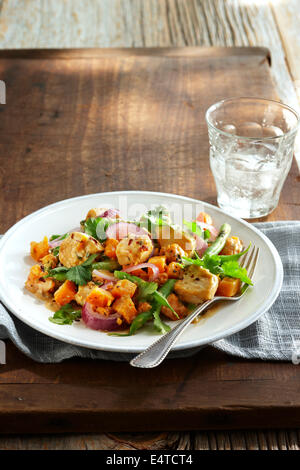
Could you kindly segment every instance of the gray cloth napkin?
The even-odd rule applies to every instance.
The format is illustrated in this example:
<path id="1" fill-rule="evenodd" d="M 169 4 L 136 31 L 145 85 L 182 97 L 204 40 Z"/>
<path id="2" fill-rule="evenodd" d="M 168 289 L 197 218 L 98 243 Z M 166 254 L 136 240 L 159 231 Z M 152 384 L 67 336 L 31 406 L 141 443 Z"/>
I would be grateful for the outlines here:
<path id="1" fill-rule="evenodd" d="M 291 360 L 293 353 L 298 350 L 300 356 L 300 221 L 283 221 L 281 222 L 268 222 L 255 224 L 273 243 L 276 247 L 282 260 L 284 269 L 284 277 L 283 286 L 278 298 L 268 312 L 264 313 L 257 321 L 242 331 L 211 344 L 212 346 L 230 354 L 250 359 L 277 360 Z M 61 342 L 36 331 L 22 322 L 12 314 L 0 303 L 0 339 L 11 339 L 18 349 L 35 361 L 46 363 L 56 363 L 72 357 L 121 361 L 128 361 L 136 354 L 115 353 L 84 348 Z M 204 347 L 200 347 L 182 351 L 175 351 L 170 353 L 170 358 L 191 356 Z"/>

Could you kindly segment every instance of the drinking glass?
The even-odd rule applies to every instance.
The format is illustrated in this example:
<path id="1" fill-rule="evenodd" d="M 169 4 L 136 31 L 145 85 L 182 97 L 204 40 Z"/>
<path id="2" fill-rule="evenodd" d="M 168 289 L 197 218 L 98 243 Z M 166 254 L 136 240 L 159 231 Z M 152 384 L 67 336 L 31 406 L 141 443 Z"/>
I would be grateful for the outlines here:
<path id="1" fill-rule="evenodd" d="M 214 104 L 207 110 L 206 115 L 210 145 L 210 165 L 215 181 L 217 189 L 217 200 L 220 207 L 234 216 L 245 218 L 255 218 L 265 216 L 275 209 L 278 203 L 282 187 L 292 164 L 294 144 L 299 122 L 299 116 L 292 108 L 279 102 L 265 99 L 243 97 L 226 99 Z"/>

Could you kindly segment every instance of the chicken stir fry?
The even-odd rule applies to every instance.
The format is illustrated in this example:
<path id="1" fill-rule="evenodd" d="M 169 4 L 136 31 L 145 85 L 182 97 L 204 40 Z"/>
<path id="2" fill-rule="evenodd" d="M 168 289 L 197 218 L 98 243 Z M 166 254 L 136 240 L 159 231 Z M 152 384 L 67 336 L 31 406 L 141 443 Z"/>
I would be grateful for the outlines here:
<path id="1" fill-rule="evenodd" d="M 37 264 L 32 266 L 25 285 L 26 289 L 40 299 L 50 300 L 55 312 L 49 319 L 58 325 L 69 325 L 76 321 L 80 321 L 90 328 L 125 336 L 132 335 L 145 324 L 152 321 L 155 328 L 163 333 L 170 329 L 170 325 L 165 321 L 176 321 L 186 317 L 194 307 L 217 295 L 232 296 L 238 293 L 242 282 L 251 284 L 246 271 L 239 266 L 239 258 L 250 248 L 245 248 L 242 241 L 235 235 L 229 237 L 231 229 L 226 222 L 218 230 L 214 225 L 210 215 L 201 211 L 196 220 L 189 222 L 184 221 L 183 227 L 173 226 L 170 215 L 164 207 L 159 207 L 148 212 L 138 220 L 128 222 L 124 220 L 116 209 L 96 208 L 90 209 L 81 222 L 81 228 L 61 235 L 54 235 L 39 242 L 31 242 L 31 255 Z"/>

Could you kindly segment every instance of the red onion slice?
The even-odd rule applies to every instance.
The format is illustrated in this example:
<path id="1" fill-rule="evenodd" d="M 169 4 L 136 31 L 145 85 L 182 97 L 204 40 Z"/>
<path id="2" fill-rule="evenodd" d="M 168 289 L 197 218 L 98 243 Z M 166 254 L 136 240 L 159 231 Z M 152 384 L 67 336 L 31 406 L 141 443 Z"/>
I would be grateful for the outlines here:
<path id="1" fill-rule="evenodd" d="M 118 218 L 120 217 L 119 212 L 119 210 L 115 209 L 108 209 L 98 216 L 98 217 L 107 218 L 111 218 L 113 219 Z"/>
<path id="2" fill-rule="evenodd" d="M 114 286 L 115 284 L 115 282 L 110 282 L 108 281 L 102 285 L 101 284 L 101 288 L 106 290 Z"/>
<path id="3" fill-rule="evenodd" d="M 61 245 L 61 244 L 65 238 L 61 238 L 65 236 L 65 234 L 64 234 L 53 240 L 48 243 L 50 248 L 52 249 L 56 247 Z M 82 232 L 82 227 L 76 227 L 68 232 L 69 234 L 73 232 Z"/>
<path id="4" fill-rule="evenodd" d="M 120 223 L 113 224 L 109 226 L 106 232 L 106 234 L 108 238 L 112 238 L 118 240 L 128 237 L 129 234 L 134 234 L 138 236 L 143 235 L 149 235 L 149 233 L 146 229 L 138 227 L 138 226 L 132 223 L 122 222 L 118 222 Z"/>
<path id="5" fill-rule="evenodd" d="M 123 269 L 123 271 L 129 273 L 135 271 L 139 269 L 146 268 L 150 268 L 152 271 L 152 276 L 148 279 L 151 281 L 155 280 L 158 277 L 159 273 L 159 268 L 155 265 L 152 263 L 141 263 L 141 264 L 133 266 Z"/>
<path id="6" fill-rule="evenodd" d="M 113 282 L 115 282 L 117 281 L 113 274 L 109 274 L 103 271 L 94 269 L 92 272 L 92 276 L 94 276 L 101 279 Z"/>
<path id="7" fill-rule="evenodd" d="M 112 331 L 112 330 L 121 328 L 117 321 L 121 316 L 117 313 L 106 316 L 96 312 L 93 310 L 92 305 L 87 302 L 86 301 L 82 309 L 82 319 L 85 324 L 90 328 L 94 330 Z"/>
<path id="8" fill-rule="evenodd" d="M 60 237 L 48 242 L 50 248 L 52 249 L 56 247 L 60 246 L 63 240 L 62 241 L 61 237 Z"/>
<path id="9" fill-rule="evenodd" d="M 206 241 L 201 237 L 200 236 L 195 234 L 194 237 L 196 241 L 196 250 L 199 256 L 202 257 L 202 256 L 208 247 L 208 245 Z"/>

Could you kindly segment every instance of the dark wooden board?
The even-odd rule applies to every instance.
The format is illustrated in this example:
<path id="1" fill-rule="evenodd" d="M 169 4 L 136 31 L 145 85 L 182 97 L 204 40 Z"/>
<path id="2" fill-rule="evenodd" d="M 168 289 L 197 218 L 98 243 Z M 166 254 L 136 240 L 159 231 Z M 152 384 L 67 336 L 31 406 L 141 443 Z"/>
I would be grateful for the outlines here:
<path id="1" fill-rule="evenodd" d="M 221 98 L 242 95 L 277 98 L 270 74 L 270 59 L 267 50 L 262 48 L 207 49 L 187 48 L 183 49 L 141 49 L 0 51 L 0 76 L 7 86 L 7 104 L 0 107 L 0 182 L 1 188 L 0 229 L 2 233 L 19 219 L 37 209 L 53 202 L 82 194 L 127 189 L 162 191 L 194 197 L 212 203 L 216 202 L 215 189 L 208 162 L 208 141 L 204 113 L 208 106 Z M 27 358 L 8 341 L 6 366 L 0 366 L 0 433 L 34 432 L 71 432 L 217 429 L 300 426 L 300 378 L 296 367 L 288 363 L 249 361 L 231 357 L 209 347 L 190 358 L 168 360 L 155 370 L 140 370 L 132 368 L 126 363 L 72 359 L 60 364 L 38 364 Z M 294 163 L 286 182 L 278 208 L 267 219 L 300 219 L 298 170 Z"/>

